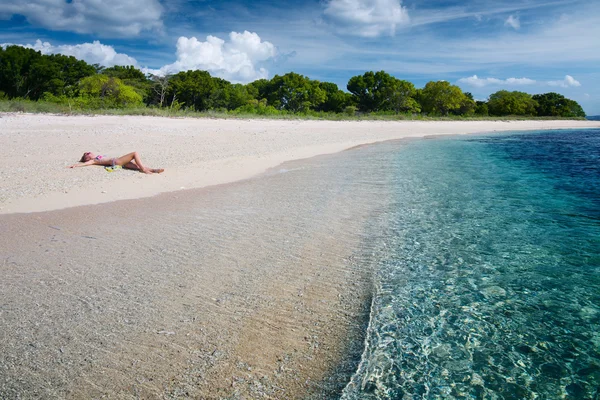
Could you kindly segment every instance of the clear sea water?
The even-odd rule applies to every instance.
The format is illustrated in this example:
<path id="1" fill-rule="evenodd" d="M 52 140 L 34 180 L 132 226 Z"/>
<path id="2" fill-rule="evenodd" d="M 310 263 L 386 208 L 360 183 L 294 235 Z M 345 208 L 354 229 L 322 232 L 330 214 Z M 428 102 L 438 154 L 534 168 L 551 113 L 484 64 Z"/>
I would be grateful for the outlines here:
<path id="1" fill-rule="evenodd" d="M 453 137 L 376 145 L 369 151 L 372 162 L 380 165 L 393 198 L 373 216 L 358 261 L 374 269 L 375 290 L 364 353 L 358 370 L 344 391 L 342 399 L 598 399 L 600 395 L 600 129 L 503 133 L 486 136 Z"/>

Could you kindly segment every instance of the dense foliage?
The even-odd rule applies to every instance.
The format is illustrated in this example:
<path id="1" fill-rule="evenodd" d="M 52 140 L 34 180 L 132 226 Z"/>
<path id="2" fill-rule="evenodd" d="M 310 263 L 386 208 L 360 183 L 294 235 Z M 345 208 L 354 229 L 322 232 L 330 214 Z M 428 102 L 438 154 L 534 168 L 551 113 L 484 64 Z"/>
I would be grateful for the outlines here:
<path id="1" fill-rule="evenodd" d="M 360 76 L 352 77 L 349 81 L 347 87 L 348 91 L 353 95 L 352 99 L 357 105 L 360 110 L 366 112 L 384 111 L 407 112 L 419 112 L 421 108 L 415 99 L 416 90 L 413 84 L 407 81 L 397 79 L 383 71 L 376 72 L 376 73 L 370 71 Z"/>
<path id="2" fill-rule="evenodd" d="M 536 115 L 536 102 L 531 95 L 524 92 L 514 91 L 510 92 L 505 90 L 501 90 L 489 96 L 488 105 L 489 113 L 492 115 L 522 115 L 531 116 Z"/>
<path id="3" fill-rule="evenodd" d="M 0 91 L 10 98 L 20 97 L 33 100 L 37 100 L 46 92 L 56 95 L 76 96 L 78 92 L 78 84 L 81 79 L 96 74 L 96 68 L 71 56 L 57 55 L 43 55 L 39 52 L 18 46 L 10 46 L 4 49 L 0 46 Z"/>
<path id="4" fill-rule="evenodd" d="M 444 115 L 448 115 L 450 112 L 454 114 L 469 114 L 474 110 L 475 106 L 474 101 L 465 94 L 462 91 L 458 86 L 452 85 L 446 81 L 438 81 L 436 82 L 428 82 L 425 86 L 421 93 L 421 103 L 423 106 L 423 111 L 428 113 Z"/>
<path id="5" fill-rule="evenodd" d="M 550 93 L 540 94 L 532 96 L 533 100 L 537 102 L 536 107 L 536 112 L 538 116 L 548 116 L 571 117 L 585 117 L 585 113 L 581 107 L 577 102 L 567 98 L 557 93 L 552 92 Z"/>
<path id="6" fill-rule="evenodd" d="M 578 103 L 556 93 L 531 95 L 523 92 L 502 90 L 490 95 L 488 101 L 475 101 L 471 94 L 446 81 L 430 81 L 421 89 L 417 89 L 412 83 L 392 76 L 384 71 L 370 72 L 350 78 L 345 92 L 334 83 L 317 81 L 293 72 L 267 80 L 262 79 L 246 84 L 233 84 L 223 79 L 211 76 L 208 71 L 190 70 L 167 76 L 147 75 L 133 66 L 115 66 L 106 68 L 99 65 L 90 65 L 83 61 L 65 55 L 43 55 L 37 51 L 17 46 L 9 46 L 4 49 L 0 46 L 0 98 L 21 99 L 28 101 L 43 100 L 81 110 L 145 107 L 206 111 L 215 110 L 233 113 L 272 114 L 303 114 L 334 113 L 350 115 L 360 114 L 420 114 L 438 116 L 499 116 L 512 115 L 521 116 L 584 117 L 585 113 Z"/>

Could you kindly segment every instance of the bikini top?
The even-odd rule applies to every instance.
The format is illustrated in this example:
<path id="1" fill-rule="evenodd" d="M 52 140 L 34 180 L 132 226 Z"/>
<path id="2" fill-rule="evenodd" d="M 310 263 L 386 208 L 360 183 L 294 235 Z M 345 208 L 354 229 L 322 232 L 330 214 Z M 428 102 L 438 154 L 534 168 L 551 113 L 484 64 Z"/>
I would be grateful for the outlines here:
<path id="1" fill-rule="evenodd" d="M 104 157 L 103 155 L 99 155 L 94 158 L 99 161 L 103 159 Z"/>

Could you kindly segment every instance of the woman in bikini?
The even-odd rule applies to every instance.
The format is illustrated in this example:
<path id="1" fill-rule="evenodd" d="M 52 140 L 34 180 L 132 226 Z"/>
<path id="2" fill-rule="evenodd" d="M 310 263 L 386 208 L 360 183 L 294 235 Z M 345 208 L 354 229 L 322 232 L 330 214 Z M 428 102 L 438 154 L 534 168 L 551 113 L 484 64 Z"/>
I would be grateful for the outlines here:
<path id="1" fill-rule="evenodd" d="M 152 169 L 145 166 L 142 163 L 138 152 L 133 152 L 117 158 L 110 158 L 100 155 L 96 155 L 91 152 L 85 152 L 80 160 L 80 164 L 76 164 L 66 167 L 71 168 L 95 165 L 99 165 L 107 167 L 113 167 L 120 166 L 127 169 L 136 170 L 147 174 L 158 173 L 162 173 L 165 169 Z"/>

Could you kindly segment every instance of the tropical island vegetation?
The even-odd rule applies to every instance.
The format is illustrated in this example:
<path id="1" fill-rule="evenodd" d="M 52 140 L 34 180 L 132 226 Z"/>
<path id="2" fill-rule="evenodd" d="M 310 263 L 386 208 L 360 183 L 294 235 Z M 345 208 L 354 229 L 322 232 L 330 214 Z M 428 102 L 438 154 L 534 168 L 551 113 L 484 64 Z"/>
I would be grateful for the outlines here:
<path id="1" fill-rule="evenodd" d="M 44 55 L 37 51 L 19 46 L 0 48 L 0 110 L 63 112 L 121 110 L 151 114 L 153 110 L 173 112 L 184 110 L 195 112 L 216 112 L 226 115 L 297 115 L 321 117 L 390 116 L 398 118 L 412 116 L 455 117 L 493 117 L 514 116 L 525 117 L 584 118 L 585 114 L 581 106 L 575 101 L 553 92 L 533 95 L 524 92 L 501 90 L 490 95 L 487 101 L 478 101 L 469 93 L 446 81 L 430 81 L 422 88 L 416 88 L 411 82 L 399 79 L 383 71 L 369 72 L 350 78 L 345 92 L 334 83 L 317 81 L 293 72 L 267 79 L 260 79 L 247 84 L 233 83 L 210 75 L 208 71 L 191 70 L 165 76 L 146 74 L 132 66 L 105 67 L 86 63 L 73 57 L 58 54 Z"/>

